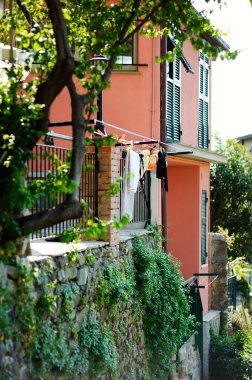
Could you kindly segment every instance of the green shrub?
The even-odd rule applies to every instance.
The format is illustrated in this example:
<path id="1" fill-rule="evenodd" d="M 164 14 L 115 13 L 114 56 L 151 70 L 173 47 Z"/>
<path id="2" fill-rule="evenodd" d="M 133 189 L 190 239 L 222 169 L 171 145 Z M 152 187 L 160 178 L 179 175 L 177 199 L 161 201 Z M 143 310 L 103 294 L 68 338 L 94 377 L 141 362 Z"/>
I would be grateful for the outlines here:
<path id="1" fill-rule="evenodd" d="M 210 348 L 210 380 L 248 380 L 252 378 L 252 334 L 248 335 L 241 331 L 240 331 L 231 336 L 224 336 L 212 334 Z"/>
<path id="2" fill-rule="evenodd" d="M 236 290 L 240 292 L 245 301 L 248 301 L 250 293 L 250 288 L 248 283 L 243 277 L 236 282 Z"/>
<path id="3" fill-rule="evenodd" d="M 142 307 L 143 319 L 143 327 L 145 333 L 151 379 L 161 380 L 166 379 L 171 369 L 172 362 L 172 358 L 182 344 L 185 337 L 189 336 L 192 323 L 189 304 L 186 296 L 182 288 L 182 277 L 179 271 L 178 264 L 171 255 L 165 253 L 159 248 L 160 242 L 156 234 L 156 240 L 152 247 L 147 247 L 142 238 L 135 238 L 133 243 L 134 249 L 134 259 L 136 271 L 136 277 L 138 293 Z"/>

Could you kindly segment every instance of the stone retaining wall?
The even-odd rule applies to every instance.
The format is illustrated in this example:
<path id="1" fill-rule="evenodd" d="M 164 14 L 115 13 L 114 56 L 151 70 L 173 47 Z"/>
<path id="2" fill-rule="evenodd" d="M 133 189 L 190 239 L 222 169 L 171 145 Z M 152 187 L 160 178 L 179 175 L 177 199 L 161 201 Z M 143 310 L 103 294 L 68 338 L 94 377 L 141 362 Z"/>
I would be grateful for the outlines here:
<path id="1" fill-rule="evenodd" d="M 99 333 L 107 332 L 108 336 L 103 336 L 103 345 L 110 339 L 109 329 L 115 333 L 116 339 L 115 343 L 118 348 L 119 370 L 115 378 L 105 370 L 101 370 L 99 374 L 74 376 L 60 373 L 56 368 L 53 374 L 46 373 L 41 379 L 36 372 L 31 375 L 31 353 L 27 352 L 25 345 L 28 345 L 29 335 L 33 333 L 31 328 L 27 327 L 28 335 L 21 344 L 17 339 L 8 339 L 0 334 L 0 380 L 6 380 L 11 379 L 16 380 L 47 379 L 45 380 L 86 379 L 108 380 L 114 378 L 124 380 L 144 379 L 146 375 L 146 358 L 144 336 L 141 317 L 134 309 L 134 299 L 128 299 L 126 305 L 123 301 L 118 308 L 102 306 L 97 306 L 97 285 L 105 266 L 115 263 L 118 267 L 132 264 L 132 240 L 130 239 L 113 247 L 109 246 L 103 246 L 86 250 L 78 253 L 62 254 L 58 257 L 40 256 L 31 256 L 19 261 L 27 268 L 33 268 L 35 273 L 40 273 L 40 278 L 34 284 L 28 282 L 29 290 L 29 302 L 34 303 L 40 300 L 39 304 L 48 302 L 53 310 L 50 320 L 49 331 L 44 331 L 45 337 L 50 343 L 50 331 L 53 335 L 54 328 L 60 330 L 64 337 L 61 343 L 59 339 L 57 345 L 69 343 L 74 351 L 83 327 L 87 320 L 88 316 L 92 315 L 92 323 L 98 322 L 102 329 Z M 22 292 L 17 297 L 20 287 L 20 281 L 23 281 L 17 268 L 13 266 L 0 263 L 0 283 L 2 289 L 8 289 L 11 297 L 16 297 L 14 302 L 23 297 Z M 47 310 L 41 318 L 41 325 L 45 324 L 49 311 Z M 11 318 L 20 317 L 16 314 L 20 312 L 14 308 Z M 147 242 L 152 239 L 148 234 L 145 238 Z M 45 352 L 46 356 L 50 357 L 50 352 Z M 45 292 L 47 297 L 42 298 Z M 92 333 L 99 332 L 94 329 Z"/>
<path id="2" fill-rule="evenodd" d="M 0 380 L 151 380 L 148 371 L 144 335 L 139 305 L 130 294 L 130 283 L 123 282 L 124 270 L 129 280 L 133 261 L 132 237 L 126 234 L 123 241 L 112 247 L 104 242 L 95 242 L 79 243 L 76 248 L 64 254 L 70 247 L 60 243 L 32 242 L 33 255 L 26 258 L 17 258 L 16 265 L 0 263 L 0 302 L 6 305 L 5 315 L 0 313 Z M 179 365 L 172 375 L 174 380 L 200 379 L 200 360 L 192 336 L 178 352 Z M 116 268 L 112 274 L 109 288 L 105 275 L 105 268 Z M 6 336 L 4 331 L 5 325 L 14 328 L 14 335 Z M 153 244 L 153 237 L 145 233 L 146 246 Z M 117 360 L 118 368 L 113 372 Z M 118 282 L 113 287 L 113 281 Z"/>
<path id="3" fill-rule="evenodd" d="M 194 335 L 179 349 L 176 360 L 178 364 L 173 373 L 169 378 L 169 380 L 201 380 L 201 361 L 199 351 L 195 347 L 195 337 Z"/>

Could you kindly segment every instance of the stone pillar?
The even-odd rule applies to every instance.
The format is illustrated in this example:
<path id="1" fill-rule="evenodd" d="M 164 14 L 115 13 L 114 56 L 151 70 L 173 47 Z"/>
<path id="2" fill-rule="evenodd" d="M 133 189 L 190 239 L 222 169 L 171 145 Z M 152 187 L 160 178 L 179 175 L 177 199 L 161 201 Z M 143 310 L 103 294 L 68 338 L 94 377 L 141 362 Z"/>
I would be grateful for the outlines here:
<path id="1" fill-rule="evenodd" d="M 119 192 L 114 195 L 107 195 L 111 184 L 115 183 L 120 177 L 120 148 L 114 146 L 110 147 L 106 146 L 102 146 L 99 150 L 98 156 L 99 162 L 98 190 L 98 211 L 99 219 L 103 221 L 109 221 L 120 218 L 120 196 Z M 109 244 L 113 246 L 119 244 L 119 231 L 111 226 L 108 229 L 107 234 L 104 240 L 109 242 Z"/>
<path id="2" fill-rule="evenodd" d="M 228 259 L 227 252 L 227 245 L 225 239 L 222 235 L 215 233 L 211 233 L 211 272 L 219 274 L 216 280 L 212 283 L 211 288 L 211 309 L 218 310 L 223 311 L 221 312 L 226 312 L 228 307 L 228 282 L 227 263 Z"/>

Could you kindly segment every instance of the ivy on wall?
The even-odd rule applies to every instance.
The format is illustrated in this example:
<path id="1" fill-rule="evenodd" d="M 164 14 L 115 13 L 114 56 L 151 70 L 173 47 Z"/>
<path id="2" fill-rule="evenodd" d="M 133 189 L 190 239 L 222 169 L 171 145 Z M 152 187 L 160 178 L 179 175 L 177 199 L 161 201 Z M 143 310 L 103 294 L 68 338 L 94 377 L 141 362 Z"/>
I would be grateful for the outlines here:
<path id="1" fill-rule="evenodd" d="M 133 238 L 133 250 L 131 254 L 117 260 L 106 259 L 101 270 L 96 271 L 92 281 L 82 289 L 74 280 L 60 285 L 56 280 L 49 282 L 43 282 L 49 269 L 37 270 L 12 258 L 11 264 L 17 271 L 17 291 L 11 296 L 7 284 L 2 284 L 0 291 L 0 340 L 4 344 L 8 338 L 25 351 L 31 377 L 35 379 L 46 379 L 47 373 L 64 374 L 70 379 L 78 379 L 86 373 L 96 377 L 105 373 L 110 373 L 111 379 L 118 379 L 121 370 L 121 356 L 126 354 L 133 357 L 135 351 L 144 348 L 139 355 L 143 355 L 140 379 L 165 380 L 171 369 L 173 356 L 188 334 L 192 325 L 188 301 L 181 287 L 183 281 L 178 266 L 171 256 L 162 252 L 158 233 L 154 232 L 152 242 L 146 243 L 146 239 L 137 237 Z M 131 380 L 135 378 L 134 368 L 128 368 L 132 373 Z M 89 264 L 93 269 L 96 260 L 91 260 Z M 76 313 L 81 314 L 82 318 L 77 321 Z M 76 265 L 75 260 L 70 263 Z"/>

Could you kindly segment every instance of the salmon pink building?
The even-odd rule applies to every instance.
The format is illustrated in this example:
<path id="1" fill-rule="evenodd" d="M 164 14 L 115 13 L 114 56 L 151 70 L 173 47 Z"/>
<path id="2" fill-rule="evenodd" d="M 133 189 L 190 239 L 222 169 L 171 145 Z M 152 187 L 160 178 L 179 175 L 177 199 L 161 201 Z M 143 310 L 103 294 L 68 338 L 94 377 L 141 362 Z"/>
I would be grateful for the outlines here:
<path id="1" fill-rule="evenodd" d="M 225 158 L 211 151 L 211 69 L 212 63 L 208 57 L 193 49 L 189 41 L 184 44 L 183 51 L 184 55 L 181 59 L 175 58 L 174 62 L 161 64 L 154 62 L 154 58 L 174 49 L 174 43 L 171 38 L 150 40 L 139 35 L 133 42 L 131 56 L 121 57 L 122 64 L 124 60 L 130 63 L 124 65 L 113 73 L 110 88 L 103 93 L 103 120 L 111 126 L 107 128 L 109 132 L 118 134 L 122 133 L 116 127 L 126 130 L 125 134 L 127 139 L 140 140 L 157 139 L 163 142 L 159 147 L 167 152 L 168 192 L 166 192 L 160 180 L 157 180 L 155 171 L 151 173 L 151 221 L 164 225 L 164 233 L 167 239 L 166 250 L 180 261 L 182 274 L 186 280 L 194 274 L 211 272 L 208 264 L 210 221 L 209 199 L 210 195 L 210 182 L 209 169 L 210 163 L 225 163 Z M 208 289 L 202 289 L 201 294 L 204 312 L 208 312 Z M 228 48 L 224 41 L 211 38 L 211 43 L 219 45 L 224 49 Z"/>
<path id="2" fill-rule="evenodd" d="M 110 88 L 103 92 L 103 109 L 102 118 L 107 131 L 118 136 L 123 135 L 126 141 L 133 141 L 133 149 L 140 150 L 134 145 L 136 141 L 146 142 L 146 146 L 155 148 L 166 152 L 168 185 L 168 191 L 166 191 L 163 181 L 157 180 L 155 168 L 150 175 L 151 222 L 163 225 L 167 251 L 180 261 L 182 274 L 186 280 L 195 274 L 206 274 L 206 278 L 199 276 L 199 282 L 208 281 L 208 273 L 212 270 L 209 266 L 210 200 L 210 178 L 209 171 L 210 163 L 223 163 L 227 160 L 222 156 L 211 151 L 211 77 L 212 63 L 209 57 L 193 49 L 190 42 L 186 41 L 183 48 L 183 56 L 179 59 L 176 55 L 173 62 L 155 63 L 155 58 L 173 50 L 175 43 L 171 38 L 155 39 L 151 40 L 139 35 L 132 39 L 128 52 L 118 58 L 118 65 L 112 75 Z M 69 104 L 70 100 L 66 89 L 55 101 L 51 117 L 51 122 L 71 119 Z M 200 290 L 204 314 L 209 310 L 209 301 L 207 287 Z M 223 40 L 206 35 L 206 39 L 215 46 L 219 46 L 224 50 L 229 49 Z M 56 128 L 62 134 L 69 135 L 69 127 Z M 158 142 L 149 146 L 150 140 Z M 65 146 L 70 143 L 66 139 Z"/>

